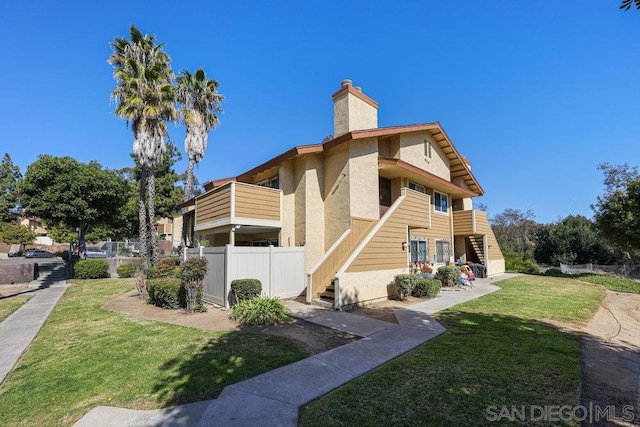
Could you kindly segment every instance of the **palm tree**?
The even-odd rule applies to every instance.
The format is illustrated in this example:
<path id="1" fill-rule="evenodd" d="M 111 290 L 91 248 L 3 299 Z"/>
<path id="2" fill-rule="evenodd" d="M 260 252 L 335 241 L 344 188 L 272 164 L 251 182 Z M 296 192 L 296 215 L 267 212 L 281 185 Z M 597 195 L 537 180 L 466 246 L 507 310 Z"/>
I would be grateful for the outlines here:
<path id="1" fill-rule="evenodd" d="M 218 91 L 219 82 L 208 79 L 204 70 L 200 68 L 193 74 L 183 69 L 180 76 L 176 78 L 177 86 L 177 100 L 181 105 L 181 116 L 187 129 L 185 139 L 185 151 L 188 157 L 188 163 L 185 180 L 184 195 L 184 200 L 188 200 L 191 196 L 194 180 L 193 169 L 202 159 L 206 150 L 208 139 L 208 132 L 219 124 L 217 113 L 222 112 L 220 105 L 224 98 Z M 183 226 L 181 242 L 185 245 L 186 221 L 183 221 Z"/>
<path id="2" fill-rule="evenodd" d="M 111 45 L 113 52 L 107 61 L 114 66 L 114 77 L 117 82 L 116 88 L 112 93 L 112 98 L 116 103 L 115 114 L 131 123 L 134 135 L 133 152 L 142 169 L 140 184 L 139 214 L 140 228 L 141 253 L 145 253 L 152 266 L 157 262 L 158 255 L 156 230 L 154 225 L 155 219 L 155 170 L 165 151 L 165 138 L 167 134 L 166 121 L 176 119 L 175 98 L 175 91 L 171 81 L 174 75 L 170 65 L 170 58 L 164 51 L 164 44 L 156 44 L 155 35 L 143 35 L 133 24 L 130 29 L 130 39 L 116 37 Z"/>

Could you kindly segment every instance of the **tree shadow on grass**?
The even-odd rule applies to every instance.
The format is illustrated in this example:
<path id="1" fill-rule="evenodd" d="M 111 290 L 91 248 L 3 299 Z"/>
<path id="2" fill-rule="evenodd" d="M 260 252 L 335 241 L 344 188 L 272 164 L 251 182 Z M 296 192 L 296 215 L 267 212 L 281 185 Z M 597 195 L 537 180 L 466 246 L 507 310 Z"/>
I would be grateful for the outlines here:
<path id="1" fill-rule="evenodd" d="M 213 399 L 217 397 L 226 386 L 255 376 L 267 371 L 292 363 L 305 357 L 305 353 L 297 346 L 284 338 L 265 334 L 230 332 L 220 334 L 201 345 L 193 345 L 190 354 L 168 360 L 159 368 L 165 373 L 153 390 L 165 407 Z"/>
<path id="2" fill-rule="evenodd" d="M 511 424 L 513 420 L 508 418 L 495 419 L 503 408 L 522 410 L 526 418 L 522 424 L 560 425 L 565 424 L 573 425 L 581 419 L 566 422 L 551 419 L 553 414 L 546 415 L 547 419 L 532 419 L 541 416 L 540 409 L 567 406 L 573 408 L 586 402 L 579 400 L 581 383 L 581 341 L 589 338 L 581 334 L 561 331 L 543 322 L 496 314 L 449 310 L 438 314 L 437 320 L 448 329 L 446 333 L 340 388 L 310 405 L 302 413 L 302 425 L 353 424 L 363 425 L 392 423 L 400 425 L 484 425 Z M 634 377 L 627 379 L 630 385 L 635 382 L 636 390 L 618 390 L 604 403 L 619 406 L 618 415 L 626 401 L 638 400 L 638 369 Z M 604 358 L 615 358 L 624 355 L 624 351 L 617 348 L 601 348 Z M 393 404 L 388 403 L 392 396 Z"/>

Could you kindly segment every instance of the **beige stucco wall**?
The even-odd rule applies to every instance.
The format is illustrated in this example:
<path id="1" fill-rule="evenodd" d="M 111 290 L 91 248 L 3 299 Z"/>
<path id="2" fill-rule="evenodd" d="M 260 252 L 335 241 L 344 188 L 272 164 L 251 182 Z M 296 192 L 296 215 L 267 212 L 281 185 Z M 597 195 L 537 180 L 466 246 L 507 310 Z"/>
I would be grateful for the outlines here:
<path id="1" fill-rule="evenodd" d="M 379 219 L 379 197 L 377 197 L 379 190 L 378 165 L 378 144 L 376 138 L 370 138 L 350 142 L 349 149 L 349 180 L 350 202 L 350 216 L 368 219 Z"/>
<path id="2" fill-rule="evenodd" d="M 388 285 L 393 283 L 395 275 L 409 272 L 407 268 L 400 269 L 353 272 L 343 273 L 339 278 L 339 289 L 342 306 L 346 305 L 365 302 L 383 298 L 385 299 L 389 296 L 388 289 Z"/>
<path id="3" fill-rule="evenodd" d="M 497 259 L 495 260 L 491 260 L 488 262 L 487 269 L 487 275 L 491 277 L 499 274 L 503 274 L 505 271 L 505 263 L 504 259 Z"/>
<path id="4" fill-rule="evenodd" d="M 304 243 L 306 258 L 306 265 L 314 265 L 324 253 L 324 232 L 325 228 L 323 194 L 323 178 L 324 174 L 322 157 L 314 154 L 308 154 L 295 160 L 295 179 L 296 183 L 295 194 L 295 227 L 296 247 Z"/>
<path id="5" fill-rule="evenodd" d="M 342 135 L 354 130 L 370 129 L 377 128 L 378 124 L 376 108 L 348 92 L 343 95 L 334 101 L 334 137 Z"/>
<path id="6" fill-rule="evenodd" d="M 282 163 L 279 170 L 280 189 L 283 191 L 282 206 L 282 223 L 281 232 L 279 237 L 281 246 L 297 246 L 295 231 L 295 217 L 296 213 L 295 204 L 296 177 L 295 170 L 295 163 L 292 159 Z"/>
<path id="7" fill-rule="evenodd" d="M 404 161 L 444 179 L 451 181 L 449 160 L 432 138 L 427 132 L 413 132 L 400 135 L 400 149 L 399 158 Z M 431 158 L 425 156 L 425 139 L 431 143 Z"/>
<path id="8" fill-rule="evenodd" d="M 324 249 L 328 250 L 333 244 L 350 226 L 350 211 L 349 188 L 350 184 L 349 161 L 349 150 L 347 144 L 342 144 L 333 148 L 325 153 L 324 162 L 324 204 L 325 226 L 325 238 Z"/>

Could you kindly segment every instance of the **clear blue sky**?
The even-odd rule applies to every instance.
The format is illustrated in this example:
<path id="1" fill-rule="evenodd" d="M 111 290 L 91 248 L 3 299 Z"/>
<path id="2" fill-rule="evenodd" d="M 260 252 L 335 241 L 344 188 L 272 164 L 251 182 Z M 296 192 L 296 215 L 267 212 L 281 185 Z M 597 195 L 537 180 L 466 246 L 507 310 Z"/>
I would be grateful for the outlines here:
<path id="1" fill-rule="evenodd" d="M 539 222 L 555 221 L 570 214 L 593 215 L 590 206 L 603 191 L 600 162 L 640 164 L 640 121 L 637 114 L 640 101 L 640 11 L 619 12 L 619 0 L 477 1 L 237 1 L 114 1 L 104 2 L 3 0 L 0 4 L 0 155 L 7 151 L 22 171 L 41 154 L 70 155 L 82 161 L 97 160 L 107 168 L 120 168 L 131 164 L 132 133 L 123 120 L 115 118 L 109 96 L 115 85 L 107 60 L 114 35 L 127 36 L 130 23 L 164 43 L 175 70 L 203 67 L 211 77 L 217 79 L 226 98 L 220 127 L 210 134 L 210 146 L 196 173 L 201 182 L 239 174 L 297 145 L 316 143 L 332 132 L 332 94 L 346 77 L 379 103 L 379 126 L 440 121 L 459 151 L 467 156 L 486 195 L 479 199 L 493 216 L 508 208 L 533 209 Z M 182 150 L 184 128 L 170 125 L 170 136 Z M 179 173 L 185 169 L 185 161 L 178 165 Z"/>

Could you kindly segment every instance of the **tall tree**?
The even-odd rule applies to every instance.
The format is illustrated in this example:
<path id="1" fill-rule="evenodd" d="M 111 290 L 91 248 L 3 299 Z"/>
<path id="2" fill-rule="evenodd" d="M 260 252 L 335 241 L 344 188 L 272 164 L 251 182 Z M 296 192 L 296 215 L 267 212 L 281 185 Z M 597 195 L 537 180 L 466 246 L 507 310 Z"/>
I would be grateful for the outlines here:
<path id="1" fill-rule="evenodd" d="M 164 50 L 164 44 L 156 44 L 155 35 L 144 35 L 132 24 L 129 39 L 117 37 L 111 45 L 113 53 L 107 61 L 114 66 L 114 77 L 117 83 L 112 95 L 116 103 L 115 114 L 131 124 L 134 135 L 133 152 L 141 167 L 139 213 L 141 252 L 147 254 L 148 261 L 155 266 L 158 256 L 156 229 L 147 225 L 153 224 L 155 217 L 155 173 L 165 151 L 165 139 L 167 135 L 166 121 L 176 119 L 175 92 L 172 82 L 174 76 L 170 63 L 170 59 Z"/>
<path id="2" fill-rule="evenodd" d="M 636 9 L 640 10 L 640 0 L 622 0 L 622 2 L 620 6 L 620 9 L 622 9 L 626 11 L 630 9 L 632 5 L 635 5 Z"/>
<path id="3" fill-rule="evenodd" d="M 0 164 L 0 222 L 8 222 L 10 219 L 10 210 L 15 207 L 17 200 L 16 185 L 21 176 L 19 167 L 13 164 L 12 160 L 8 153 L 5 153 L 2 161 Z"/>
<path id="4" fill-rule="evenodd" d="M 538 225 L 534 220 L 536 214 L 531 210 L 523 211 L 516 209 L 507 208 L 504 212 L 497 215 L 491 219 L 492 229 L 503 252 L 511 252 L 523 255 L 530 254 L 533 249 L 534 243 L 534 233 Z"/>
<path id="5" fill-rule="evenodd" d="M 126 183 L 117 173 L 104 169 L 96 162 L 82 163 L 70 157 L 55 157 L 48 155 L 41 155 L 36 162 L 29 165 L 24 177 L 18 184 L 19 200 L 27 214 L 36 216 L 51 224 L 59 224 L 67 228 L 78 231 L 79 248 L 82 256 L 85 251 L 85 237 L 90 228 L 105 225 L 111 225 L 118 217 L 118 209 L 126 202 Z"/>
<path id="6" fill-rule="evenodd" d="M 188 164 L 185 176 L 185 184 L 183 192 L 183 199 L 188 200 L 191 196 L 194 185 L 194 168 L 202 159 L 206 150 L 209 131 L 218 125 L 219 119 L 216 113 L 222 112 L 220 105 L 224 98 L 218 91 L 219 82 L 208 79 L 204 70 L 200 68 L 193 74 L 183 69 L 180 76 L 176 78 L 177 86 L 177 99 L 181 106 L 181 116 L 187 130 L 184 144 L 188 159 Z M 181 241 L 183 246 L 185 245 L 186 221 L 184 221 L 181 233 Z"/>
<path id="7" fill-rule="evenodd" d="M 597 203 L 591 206 L 595 213 L 594 217 L 597 228 L 602 236 L 614 246 L 618 248 L 628 257 L 637 256 L 640 252 L 640 173 L 637 167 L 631 167 L 627 164 L 614 166 L 607 163 L 598 166 L 604 173 L 605 194 L 597 197 Z"/>
<path id="8" fill-rule="evenodd" d="M 224 98 L 218 91 L 219 82 L 208 79 L 204 70 L 200 68 L 193 74 L 185 70 L 181 70 L 181 75 L 176 78 L 177 86 L 177 99 L 181 106 L 181 115 L 186 128 L 186 133 L 184 146 L 188 157 L 188 162 L 184 192 L 184 198 L 188 199 L 190 192 L 193 187 L 194 176 L 193 172 L 194 166 L 202 160 L 207 146 L 209 131 L 218 125 L 219 119 L 216 113 L 222 112 L 220 105 Z"/>
<path id="9" fill-rule="evenodd" d="M 570 215 L 557 222 L 541 225 L 536 233 L 534 255 L 537 262 L 559 266 L 559 262 L 570 264 L 584 264 L 593 262 L 601 264 L 609 264 L 614 262 L 612 250 L 604 242 L 591 220 L 581 215 Z"/>

